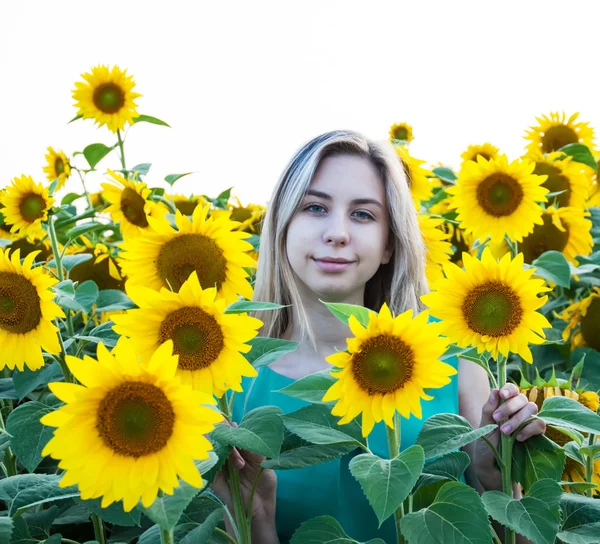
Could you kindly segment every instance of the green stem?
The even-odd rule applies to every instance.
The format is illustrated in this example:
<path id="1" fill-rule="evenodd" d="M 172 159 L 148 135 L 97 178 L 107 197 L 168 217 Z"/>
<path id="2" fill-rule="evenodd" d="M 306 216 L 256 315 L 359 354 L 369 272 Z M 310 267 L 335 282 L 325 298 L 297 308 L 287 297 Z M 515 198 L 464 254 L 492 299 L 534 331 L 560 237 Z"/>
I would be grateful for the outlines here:
<path id="1" fill-rule="evenodd" d="M 162 529 L 162 527 L 160 532 L 161 536 L 161 544 L 174 544 L 174 540 L 173 529 L 168 530 L 166 529 Z"/>
<path id="2" fill-rule="evenodd" d="M 84 190 L 84 194 L 85 194 L 89 209 L 93 209 L 93 207 L 90 195 L 86 187 L 84 179 L 79 169 L 75 169 L 77 172 L 79 176 Z"/>
<path id="3" fill-rule="evenodd" d="M 390 459 L 393 459 L 399 455 L 401 440 L 400 416 L 397 411 L 394 415 L 394 429 L 389 428 L 386 424 L 386 430 L 389 454 Z M 400 529 L 400 523 L 404 513 L 404 505 L 402 504 L 394 511 L 394 516 L 397 534 L 397 540 L 398 544 L 404 544 L 405 540 Z"/>
<path id="4" fill-rule="evenodd" d="M 59 329 L 58 335 L 59 343 L 61 348 L 61 352 L 58 357 L 58 361 L 63 373 L 65 380 L 65 382 L 70 383 L 74 383 L 73 377 L 66 363 L 66 355 L 67 355 L 63 340 Z M 56 321 L 57 328 L 61 328 L 59 326 L 58 319 Z"/>
<path id="5" fill-rule="evenodd" d="M 222 396 L 219 400 L 219 408 L 224 417 L 228 420 L 227 421 L 231 422 L 232 414 L 226 397 L 226 393 L 222 395 Z"/>
<path id="6" fill-rule="evenodd" d="M 91 517 L 93 525 L 95 540 L 100 544 L 106 544 L 106 541 L 104 532 L 104 528 L 102 520 L 97 514 L 91 514 Z"/>
<path id="7" fill-rule="evenodd" d="M 586 482 L 593 483 L 594 469 L 594 460 L 595 456 L 593 452 L 586 457 Z M 590 447 L 594 445 L 596 440 L 596 434 L 590 434 L 588 438 L 588 443 Z M 587 489 L 586 494 L 589 498 L 593 498 L 594 489 Z"/>
<path id="8" fill-rule="evenodd" d="M 56 264 L 57 274 L 59 281 L 64 281 L 64 276 L 62 266 L 62 262 L 61 255 L 58 248 L 58 242 L 54 222 L 54 216 L 50 216 L 48 222 L 48 231 L 53 254 L 55 263 Z M 66 309 L 66 315 L 67 331 L 70 336 L 74 336 L 74 331 L 71 314 L 70 310 Z"/>
<path id="9" fill-rule="evenodd" d="M 231 465 L 228 465 L 229 485 L 234 507 L 235 519 L 236 524 L 240 532 L 240 542 L 237 544 L 252 544 L 251 539 L 251 535 L 249 530 L 250 524 L 245 511 L 241 489 L 239 471 Z"/>
<path id="10" fill-rule="evenodd" d="M 4 468 L 6 476 L 14 476 L 18 474 L 16 462 L 16 457 L 9 446 L 6 451 L 5 458 L 6 464 Z M 6 430 L 3 415 L 0 409 L 0 427 L 3 432 L 8 434 Z"/>
<path id="11" fill-rule="evenodd" d="M 155 200 L 164 204 L 169 208 L 170 212 L 170 213 L 175 214 L 176 212 L 176 207 L 174 203 L 172 201 L 161 196 L 156 195 L 151 198 L 154 198 Z"/>
<path id="12" fill-rule="evenodd" d="M 120 150 L 120 158 L 122 167 L 125 171 L 126 168 L 124 152 L 123 139 L 122 141 L 120 130 L 117 130 L 118 145 Z"/>
<path id="13" fill-rule="evenodd" d="M 215 530 L 215 532 L 223 537 L 229 542 L 233 544 L 236 544 L 236 542 L 229 534 L 218 527 L 216 527 Z"/>

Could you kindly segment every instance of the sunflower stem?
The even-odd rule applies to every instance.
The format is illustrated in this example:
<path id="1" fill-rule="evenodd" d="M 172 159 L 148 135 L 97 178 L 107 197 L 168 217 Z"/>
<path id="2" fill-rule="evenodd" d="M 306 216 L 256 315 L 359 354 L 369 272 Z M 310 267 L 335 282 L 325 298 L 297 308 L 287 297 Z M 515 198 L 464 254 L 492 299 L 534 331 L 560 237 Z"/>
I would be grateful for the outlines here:
<path id="1" fill-rule="evenodd" d="M 77 172 L 79 176 L 84 190 L 84 194 L 85 194 L 89 209 L 93 209 L 93 207 L 90 195 L 86 187 L 86 185 L 83 177 L 79 169 L 75 168 L 74 168 Z"/>
<path id="2" fill-rule="evenodd" d="M 229 481 L 229 485 L 234 507 L 235 519 L 236 524 L 240 532 L 240 542 L 237 544 L 252 544 L 251 539 L 250 522 L 246 515 L 241 489 L 239 470 L 230 465 L 228 467 Z"/>
<path id="3" fill-rule="evenodd" d="M 6 465 L 2 466 L 7 476 L 13 476 L 18 474 L 16 463 L 16 457 L 12 451 L 12 450 L 9 446 L 6 451 L 5 458 Z M 0 425 L 1 429 L 4 433 L 8 434 L 6 430 L 3 415 L 0 409 Z"/>
<path id="4" fill-rule="evenodd" d="M 63 373 L 65 380 L 65 382 L 70 383 L 74 383 L 73 377 L 66 363 L 66 355 L 67 355 L 62 336 L 59 331 L 58 336 L 61 352 L 58 357 L 58 361 Z M 58 329 L 59 322 L 57 318 L 56 323 Z"/>
<path id="5" fill-rule="evenodd" d="M 120 131 L 118 128 L 117 133 L 118 144 L 120 151 L 120 158 L 123 171 L 124 170 L 126 170 L 126 166 L 124 152 L 124 143 L 121 137 Z"/>
<path id="6" fill-rule="evenodd" d="M 173 529 L 165 529 L 161 528 L 160 535 L 161 533 L 161 544 L 174 544 L 174 540 Z"/>
<path id="7" fill-rule="evenodd" d="M 392 429 L 386 425 L 386 430 L 390 460 L 393 459 L 399 455 L 401 442 L 401 422 L 399 413 L 395 411 L 394 418 L 394 428 Z M 404 544 L 405 540 L 402 534 L 401 535 L 400 524 L 401 520 L 404 514 L 404 506 L 402 503 L 394 513 L 395 522 L 397 534 L 398 544 Z"/>
<path id="8" fill-rule="evenodd" d="M 156 195 L 152 197 L 158 202 L 160 202 L 164 204 L 169 208 L 170 212 L 170 213 L 175 214 L 176 212 L 176 207 L 173 202 L 161 196 Z"/>
<path id="9" fill-rule="evenodd" d="M 233 544 L 236 544 L 236 541 L 227 533 L 220 528 L 216 526 L 215 531 L 216 533 L 220 535 L 224 538 L 229 542 Z"/>
<path id="10" fill-rule="evenodd" d="M 594 460 L 595 456 L 593 451 L 588 455 L 586 457 L 585 474 L 586 478 L 586 482 L 593 483 L 594 469 Z M 588 439 L 588 443 L 590 447 L 594 445 L 596 440 L 596 435 L 590 433 Z M 586 494 L 589 498 L 593 498 L 594 489 L 591 488 L 586 490 Z"/>
<path id="11" fill-rule="evenodd" d="M 102 520 L 97 514 L 91 514 L 91 517 L 93 525 L 95 540 L 97 540 L 99 544 L 106 544 L 106 541 L 104 532 L 104 528 Z"/>

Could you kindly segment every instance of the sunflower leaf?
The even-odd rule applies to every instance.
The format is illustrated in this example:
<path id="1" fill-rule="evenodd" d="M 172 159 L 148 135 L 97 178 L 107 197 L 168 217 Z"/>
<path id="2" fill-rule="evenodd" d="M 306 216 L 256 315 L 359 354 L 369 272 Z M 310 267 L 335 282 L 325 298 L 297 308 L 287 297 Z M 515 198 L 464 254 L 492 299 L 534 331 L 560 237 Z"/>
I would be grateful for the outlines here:
<path id="1" fill-rule="evenodd" d="M 136 172 L 140 175 L 147 175 L 152 165 L 151 163 L 142 163 L 133 167 L 130 171 L 135 173 Z M 126 170 L 125 173 L 127 172 Z"/>
<path id="2" fill-rule="evenodd" d="M 109 147 L 104 144 L 100 143 L 89 144 L 83 151 L 83 154 L 89 165 L 91 169 L 94 169 L 98 163 L 112 151 L 116 146 Z"/>
<path id="3" fill-rule="evenodd" d="M 600 434 L 600 416 L 596 414 L 572 398 L 554 396 L 545 400 L 537 417 L 549 424 L 553 424 L 563 427 L 570 427 L 584 433 L 589 433 Z"/>
<path id="4" fill-rule="evenodd" d="M 533 261 L 532 265 L 524 264 L 523 268 L 527 269 L 534 268 L 535 270 L 534 274 L 548 281 L 556 284 L 567 289 L 570 285 L 570 271 L 569 264 L 564 255 L 557 251 L 547 251 L 538 258 Z"/>
<path id="5" fill-rule="evenodd" d="M 78 114 L 67 123 L 68 124 L 69 124 L 75 121 L 83 118 L 83 114 Z"/>
<path id="6" fill-rule="evenodd" d="M 40 386 L 45 385 L 51 382 L 60 380 L 63 375 L 59 362 L 54 361 L 50 364 L 48 364 L 36 371 L 32 371 L 26 366 L 21 372 L 16 368 L 13 372 L 13 376 L 12 380 L 14 384 L 14 388 L 18 396 L 19 400 L 23 400 L 28 394 L 36 389 Z"/>
<path id="7" fill-rule="evenodd" d="M 25 476 L 36 476 L 39 480 L 32 482 L 28 482 L 13 498 L 9 510 L 9 515 L 21 514 L 31 508 L 37 506 L 50 502 L 80 497 L 76 486 L 71 486 L 64 488 L 57 486 L 62 476 L 50 475 L 32 474 L 30 475 L 20 475 L 5 479 L 4 481 L 14 478 L 19 478 Z"/>
<path id="8" fill-rule="evenodd" d="M 225 309 L 224 314 L 233 314 L 250 312 L 255 311 L 274 310 L 284 308 L 287 306 L 274 303 L 267 302 L 251 301 L 239 301 L 231 304 Z"/>
<path id="9" fill-rule="evenodd" d="M 208 542 L 210 537 L 214 532 L 215 529 L 223 518 L 223 509 L 219 508 L 210 513 L 206 519 L 198 526 L 179 541 L 179 544 L 194 544 Z"/>
<path id="10" fill-rule="evenodd" d="M 329 303 L 322 301 L 320 301 L 331 311 L 333 315 L 343 323 L 348 324 L 350 316 L 353 315 L 363 327 L 367 327 L 369 322 L 370 316 L 373 311 L 358 305 L 338 303 Z"/>
<path id="11" fill-rule="evenodd" d="M 165 176 L 164 180 L 171 186 L 178 180 L 184 177 L 193 173 L 194 172 L 185 172 L 187 173 L 175 174 L 170 174 L 166 176 Z"/>
<path id="12" fill-rule="evenodd" d="M 325 543 L 332 544 L 362 544 L 347 535 L 338 521 L 329 516 L 320 516 L 303 522 L 293 535 L 290 544 L 321 544 Z M 363 543 L 366 544 L 385 544 L 383 540 L 376 538 Z"/>
<path id="13" fill-rule="evenodd" d="M 277 391 L 288 396 L 312 403 L 321 403 L 324 396 L 328 390 L 337 380 L 330 374 L 331 370 L 327 369 L 322 371 L 308 375 L 293 382 L 289 385 Z"/>
<path id="14" fill-rule="evenodd" d="M 165 126 L 171 128 L 167 123 L 155 117 L 154 117 L 147 115 L 139 115 L 139 116 L 133 119 L 133 123 L 136 124 L 141 122 L 145 122 L 158 125 Z"/>
<path id="15" fill-rule="evenodd" d="M 68 272 L 77 265 L 90 260 L 93 256 L 88 253 L 84 253 L 80 254 L 72 255 L 67 255 L 63 256 L 61 260 L 61 264 L 62 268 Z M 53 259 L 47 263 L 47 266 L 51 268 L 57 268 L 56 261 Z"/>
<path id="16" fill-rule="evenodd" d="M 201 490 L 188 484 L 183 484 L 174 489 L 173 495 L 164 495 L 155 499 L 151 506 L 143 509 L 144 514 L 157 524 L 164 530 L 170 530 L 176 525 L 185 509 L 191 501 Z"/>
<path id="17" fill-rule="evenodd" d="M 134 307 L 135 305 L 127 295 L 121 291 L 114 289 L 106 289 L 100 291 L 96 303 L 96 312 L 100 313 L 118 310 L 126 310 Z"/>
<path id="18" fill-rule="evenodd" d="M 275 459 L 270 459 L 263 461 L 262 467 L 278 470 L 284 470 L 301 468 L 321 464 L 331 460 L 338 459 L 356 449 L 356 443 L 350 442 L 321 445 L 308 443 L 296 436 L 297 441 L 297 445 L 285 448 L 283 446 L 279 456 Z"/>
<path id="19" fill-rule="evenodd" d="M 6 516 L 2 516 L 0 519 L 0 544 L 7 544 L 11 542 L 11 538 L 13 530 L 13 521 L 11 517 Z"/>
<path id="20" fill-rule="evenodd" d="M 458 179 L 456 175 L 450 168 L 441 166 L 443 167 L 437 167 L 432 170 L 433 173 L 436 177 L 453 185 L 456 184 L 457 179 Z"/>
<path id="21" fill-rule="evenodd" d="M 560 480 L 559 485 L 566 488 L 569 488 L 571 492 L 576 491 L 574 492 L 579 493 L 583 494 L 586 491 L 590 489 L 595 489 L 599 486 L 594 483 L 583 482 L 561 481 Z"/>
<path id="22" fill-rule="evenodd" d="M 79 498 L 77 502 L 86 508 L 90 512 L 97 514 L 100 518 L 108 523 L 125 527 L 132 527 L 140 524 L 141 514 L 141 507 L 137 506 L 129 512 L 124 512 L 123 501 L 118 501 L 113 503 L 107 507 L 101 508 L 101 499 L 95 499 L 83 500 Z"/>
<path id="23" fill-rule="evenodd" d="M 561 479 L 565 462 L 565 453 L 549 439 L 542 435 L 536 435 L 523 442 L 515 441 L 514 443 L 512 464 L 513 480 L 520 482 L 526 492 L 536 481 L 547 478 L 552 479 L 556 481 Z"/>
<path id="24" fill-rule="evenodd" d="M 560 501 L 560 506 L 563 516 L 563 523 L 557 536 L 563 542 L 567 544 L 597 544 L 600 531 L 600 501 L 578 495 L 568 494 L 563 494 Z"/>
<path id="25" fill-rule="evenodd" d="M 572 157 L 572 160 L 586 165 L 590 167 L 594 172 L 598 172 L 598 166 L 590 150 L 586 145 L 578 143 L 573 143 L 564 146 L 558 150 Z"/>
<path id="26" fill-rule="evenodd" d="M 86 313 L 90 313 L 94 304 L 95 304 L 99 294 L 98 286 L 96 284 L 93 280 L 86 280 L 77 286 L 75 294 L 75 301 L 79 303 L 84 309 Z"/>
<path id="27" fill-rule="evenodd" d="M 254 337 L 249 343 L 253 348 L 243 356 L 257 369 L 263 366 L 269 365 L 287 353 L 294 351 L 298 347 L 298 342 L 294 342 L 287 340 L 263 337 Z"/>
<path id="28" fill-rule="evenodd" d="M 444 480 L 445 481 L 459 481 L 464 472 L 470 463 L 470 457 L 466 452 L 460 451 L 449 453 L 443 456 L 427 462 L 424 466 L 420 477 L 415 486 L 415 488 Z"/>

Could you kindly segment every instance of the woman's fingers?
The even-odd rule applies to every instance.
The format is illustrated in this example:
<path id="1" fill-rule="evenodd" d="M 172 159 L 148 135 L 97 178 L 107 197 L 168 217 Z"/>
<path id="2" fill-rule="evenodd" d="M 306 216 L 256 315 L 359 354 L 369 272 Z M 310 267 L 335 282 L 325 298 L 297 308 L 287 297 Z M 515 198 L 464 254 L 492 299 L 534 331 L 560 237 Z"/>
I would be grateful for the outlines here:
<path id="1" fill-rule="evenodd" d="M 546 429 L 546 423 L 539 419 L 537 419 L 524 426 L 518 434 L 516 438 L 519 441 L 525 441 L 533 436 L 545 433 Z"/>
<path id="2" fill-rule="evenodd" d="M 497 408 L 493 414 L 494 421 L 499 422 L 509 419 L 517 412 L 527 405 L 529 401 L 527 397 L 523 394 L 518 394 L 515 396 L 510 397 L 506 400 Z"/>
<path id="3" fill-rule="evenodd" d="M 515 431 L 518 427 L 531 417 L 537 414 L 538 410 L 537 405 L 532 402 L 528 402 L 526 398 L 526 403 L 519 402 L 520 408 L 512 412 L 511 416 L 500 428 L 504 434 L 510 434 Z M 516 402 L 519 397 L 512 399 Z"/>

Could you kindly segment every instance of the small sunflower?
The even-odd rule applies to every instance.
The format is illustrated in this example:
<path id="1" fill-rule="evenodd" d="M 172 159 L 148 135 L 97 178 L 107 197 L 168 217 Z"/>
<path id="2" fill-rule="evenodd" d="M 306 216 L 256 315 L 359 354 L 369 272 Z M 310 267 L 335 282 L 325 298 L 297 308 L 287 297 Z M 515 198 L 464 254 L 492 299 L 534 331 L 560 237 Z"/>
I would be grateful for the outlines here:
<path id="1" fill-rule="evenodd" d="M 170 495 L 179 484 L 178 477 L 194 487 L 203 487 L 203 480 L 193 460 L 206 460 L 213 445 L 205 437 L 223 418 L 219 413 L 203 405 L 213 403 L 211 398 L 183 384 L 176 378 L 177 356 L 172 355 L 172 343 L 168 342 L 153 352 L 150 358 L 138 360 L 139 355 L 127 339 L 121 338 L 111 354 L 102 344 L 98 344 L 96 360 L 86 356 L 83 360 L 67 355 L 67 365 L 81 385 L 61 382 L 48 384 L 51 390 L 65 404 L 57 410 L 42 417 L 41 423 L 57 429 L 41 454 L 60 460 L 59 466 L 64 472 L 58 487 L 78 485 L 82 500 L 102 497 L 101 507 L 123 499 L 124 511 L 131 511 L 141 499 L 143 505 L 148 508 L 156 498 L 159 490 Z"/>
<path id="2" fill-rule="evenodd" d="M 463 347 L 475 346 L 480 354 L 486 349 L 496 359 L 500 353 L 507 358 L 509 352 L 517 353 L 526 361 L 532 364 L 532 355 L 528 344 L 543 344 L 545 336 L 543 329 L 552 327 L 547 319 L 536 311 L 544 305 L 548 297 L 538 295 L 549 290 L 542 279 L 530 279 L 534 269 L 523 270 L 523 254 L 519 253 L 512 261 L 508 253 L 499 262 L 493 258 L 490 248 L 485 248 L 480 261 L 467 253 L 463 253 L 464 271 L 452 263 L 443 265 L 446 278 L 436 283 L 436 291 L 421 297 L 422 301 L 429 306 L 432 315 L 442 320 L 440 327 L 449 340 Z"/>
<path id="3" fill-rule="evenodd" d="M 436 218 L 419 213 L 418 217 L 421 234 L 425 245 L 426 253 L 426 274 L 429 286 L 432 287 L 439 279 L 443 278 L 443 263 L 449 262 L 452 254 L 452 245 L 448 240 L 451 235 L 440 228 L 444 223 L 444 219 L 440 218 Z"/>
<path id="4" fill-rule="evenodd" d="M 562 338 L 566 343 L 571 335 L 571 349 L 588 346 L 599 351 L 600 351 L 600 288 L 594 287 L 592 292 L 585 298 L 572 304 L 565 309 L 558 317 L 568 323 L 563 332 Z"/>
<path id="5" fill-rule="evenodd" d="M 389 138 L 392 142 L 394 140 L 399 140 L 408 143 L 413 140 L 413 130 L 411 126 L 406 123 L 398 123 L 392 125 L 389 132 Z"/>
<path id="6" fill-rule="evenodd" d="M 53 301 L 54 293 L 49 289 L 58 282 L 41 267 L 32 267 L 36 252 L 28 254 L 21 265 L 19 250 L 13 251 L 0 249 L 0 351 L 3 355 L 0 359 L 0 368 L 18 369 L 22 372 L 25 365 L 31 370 L 35 371 L 44 365 L 42 350 L 54 355 L 61 352 L 58 336 L 58 329 L 53 322 L 56 317 L 66 317 L 61 308 Z"/>
<path id="7" fill-rule="evenodd" d="M 42 222 L 47 221 L 49 211 L 54 203 L 54 199 L 49 196 L 48 189 L 43 187 L 41 183 L 36 184 L 30 176 L 23 175 L 19 178 L 15 178 L 12 183 L 1 196 L 1 203 L 4 207 L 2 211 L 5 223 L 11 226 L 11 233 L 18 232 L 22 235 L 41 239 L 46 235 L 42 227 Z"/>
<path id="8" fill-rule="evenodd" d="M 145 286 L 155 290 L 165 287 L 176 292 L 195 270 L 202 288 L 217 287 L 217 298 L 224 298 L 228 303 L 238 300 L 238 294 L 251 300 L 253 291 L 244 267 L 255 268 L 256 262 L 246 253 L 252 250 L 252 245 L 245 241 L 249 234 L 235 230 L 239 224 L 230 220 L 225 216 L 219 218 L 207 217 L 209 206 L 195 208 L 191 221 L 177 210 L 175 216 L 176 230 L 167 221 L 156 221 L 150 218 L 151 229 L 130 241 L 126 239 L 122 246 L 120 263 L 124 273 L 132 284 Z"/>
<path id="9" fill-rule="evenodd" d="M 437 324 L 428 323 L 428 312 L 423 312 L 413 318 L 413 311 L 409 310 L 394 318 L 385 302 L 378 314 L 371 312 L 368 327 L 364 327 L 351 315 L 349 325 L 354 337 L 347 340 L 348 350 L 330 355 L 326 360 L 339 369 L 330 373 L 338 379 L 329 389 L 323 398 L 324 402 L 337 401 L 332 410 L 332 415 L 343 416 L 339 424 L 349 423 L 362 412 L 362 435 L 368 437 L 375 423 L 384 420 L 389 427 L 394 428 L 394 415 L 397 410 L 406 419 L 412 414 L 417 418 L 422 419 L 421 400 L 430 400 L 434 398 L 425 393 L 424 389 L 442 387 L 451 381 L 450 376 L 457 374 L 454 368 L 438 360 L 446 350 L 447 341 L 438 335 Z"/>
<path id="10" fill-rule="evenodd" d="M 112 183 L 102 183 L 103 190 L 102 195 L 105 200 L 111 204 L 106 210 L 115 222 L 119 221 L 124 238 L 139 236 L 143 232 L 149 229 L 148 217 L 162 217 L 168 211 L 165 207 L 148 199 L 151 192 L 144 183 L 135 179 L 129 180 L 122 175 L 112 171 L 108 170 Z"/>
<path id="11" fill-rule="evenodd" d="M 454 249 L 453 253 L 450 257 L 450 261 L 456 264 L 461 268 L 463 267 L 462 254 L 466 252 L 471 254 L 477 251 L 472 249 L 475 239 L 472 235 L 465 232 L 460 226 L 450 222 L 445 222 L 440 227 L 449 235 L 448 240 L 451 245 Z"/>
<path id="12" fill-rule="evenodd" d="M 91 193 L 90 195 L 90 199 L 91 203 L 94 208 L 99 207 L 103 207 L 109 205 L 109 203 L 105 200 L 101 191 L 99 192 Z"/>
<path id="13" fill-rule="evenodd" d="M 47 237 L 43 240 L 34 240 L 27 237 L 17 237 L 15 236 L 11 244 L 5 247 L 13 252 L 16 250 L 20 250 L 21 259 L 33 252 L 37 252 L 34 258 L 34 263 L 41 263 L 53 259 L 53 254 L 50 241 Z M 63 246 L 59 243 L 59 251 L 62 251 Z"/>
<path id="14" fill-rule="evenodd" d="M 406 147 L 402 146 L 394 146 L 394 147 L 403 167 L 407 182 L 411 192 L 417 210 L 419 210 L 421 201 L 427 200 L 432 196 L 434 185 L 429 177 L 434 175 L 428 170 L 421 167 L 426 161 L 418 160 L 410 155 Z"/>
<path id="15" fill-rule="evenodd" d="M 484 144 L 472 145 L 468 146 L 467 150 L 462 153 L 461 157 L 463 160 L 461 167 L 462 169 L 467 161 L 472 161 L 477 162 L 477 157 L 480 156 L 487 161 L 497 158 L 500 154 L 500 150 L 496 147 L 489 143 L 482 143 Z"/>
<path id="16" fill-rule="evenodd" d="M 528 152 L 535 152 L 550 153 L 558 150 L 566 145 L 576 143 L 581 143 L 589 147 L 592 151 L 595 149 L 594 142 L 594 131 L 587 122 L 577 122 L 578 112 L 567 119 L 565 113 L 551 112 L 549 117 L 545 115 L 536 118 L 538 125 L 530 128 L 524 137 L 530 142 L 527 146 Z"/>
<path id="17" fill-rule="evenodd" d="M 71 173 L 71 169 L 69 161 L 66 156 L 62 151 L 55 151 L 52 147 L 48 147 L 46 157 L 47 164 L 43 169 L 46 174 L 49 181 L 52 182 L 56 179 L 58 179 L 56 190 L 61 189 L 65 184 Z"/>
<path id="18" fill-rule="evenodd" d="M 120 268 L 115 259 L 113 254 L 106 245 L 100 243 L 92 244 L 87 237 L 81 235 L 80 239 L 84 245 L 83 247 L 70 246 L 66 253 L 73 254 L 79 254 L 86 253 L 92 255 L 91 259 L 76 265 L 71 270 L 69 274 L 69 279 L 80 283 L 88 280 L 94 281 L 100 290 L 107 289 L 113 289 L 124 290 L 124 280 L 120 272 Z"/>
<path id="19" fill-rule="evenodd" d="M 591 215 L 582 209 L 573 207 L 567 208 L 561 208 L 547 207 L 542 216 L 543 224 L 535 226 L 533 232 L 526 236 L 519 245 L 519 250 L 523 252 L 525 263 L 531 263 L 546 251 L 552 250 L 561 252 L 572 265 L 578 266 L 576 255 L 587 256 L 592 252 L 593 241 L 591 233 L 592 222 L 585 218 Z"/>
<path id="20" fill-rule="evenodd" d="M 125 314 L 113 316 L 115 332 L 130 337 L 140 353 L 150 353 L 167 340 L 173 340 L 175 354 L 179 356 L 178 373 L 184 383 L 190 384 L 195 389 L 221 397 L 227 389 L 241 391 L 242 376 L 255 377 L 257 372 L 242 354 L 252 349 L 246 342 L 254 338 L 262 324 L 261 320 L 242 314 L 223 314 L 227 303 L 223 300 L 215 300 L 216 288 L 202 289 L 194 271 L 177 293 L 163 288 L 158 292 L 146 287 L 127 284 L 127 293 L 140 309 L 128 310 Z"/>
<path id="21" fill-rule="evenodd" d="M 535 224 L 541 224 L 542 209 L 538 203 L 547 201 L 545 196 L 548 190 L 541 186 L 546 177 L 532 174 L 535 164 L 525 161 L 515 161 L 509 164 L 505 155 L 487 161 L 480 156 L 476 162 L 468 161 L 460 173 L 457 185 L 446 190 L 453 197 L 452 204 L 458 214 L 457 218 L 464 230 L 484 241 L 489 234 L 492 240 L 503 239 L 506 233 L 510 239 L 520 242 L 524 236 L 532 231 Z"/>
<path id="22" fill-rule="evenodd" d="M 205 207 L 208 203 L 204 197 L 199 195 L 187 197 L 181 194 L 174 194 L 173 197 L 173 201 L 176 208 L 178 210 L 184 215 L 189 216 L 193 215 L 193 213 L 197 206 Z"/>
<path id="23" fill-rule="evenodd" d="M 100 126 L 106 125 L 113 133 L 123 129 L 127 123 L 133 123 L 133 119 L 139 116 L 136 108 L 135 99 L 142 95 L 131 90 L 136 86 L 131 75 L 129 76 L 116 65 L 111 69 L 103 65 L 92 68 L 91 73 L 85 73 L 81 76 L 86 82 L 75 82 L 75 89 L 72 93 L 73 98 L 76 102 L 77 113 L 85 118 L 91 118 Z"/>
<path id="24" fill-rule="evenodd" d="M 227 211 L 221 210 L 213 210 L 210 215 L 216 218 L 230 212 L 230 219 L 241 223 L 235 230 L 253 233 L 260 234 L 261 230 L 261 223 L 266 211 L 266 207 L 256 204 L 249 204 L 244 206 L 236 196 L 235 203 L 228 203 L 227 207 Z"/>

